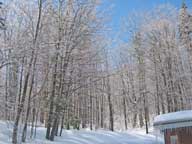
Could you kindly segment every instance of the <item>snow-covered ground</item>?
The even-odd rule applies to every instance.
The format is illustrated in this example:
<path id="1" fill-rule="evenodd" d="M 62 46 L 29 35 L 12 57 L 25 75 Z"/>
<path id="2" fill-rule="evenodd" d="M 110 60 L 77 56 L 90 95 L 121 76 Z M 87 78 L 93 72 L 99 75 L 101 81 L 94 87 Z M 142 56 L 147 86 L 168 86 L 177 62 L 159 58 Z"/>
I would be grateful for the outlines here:
<path id="1" fill-rule="evenodd" d="M 85 130 L 75 131 L 77 130 L 64 130 L 63 135 L 62 137 L 55 137 L 55 141 L 53 142 L 52 142 L 45 140 L 45 128 L 41 127 L 40 126 L 37 130 L 37 135 L 35 139 L 36 140 L 28 140 L 27 144 L 163 144 L 162 140 L 159 140 L 159 142 L 156 141 L 156 137 L 155 136 L 150 134 L 148 135 L 145 134 L 144 131 L 132 130 L 125 132 L 113 132 L 102 130 L 93 131 Z M 0 122 L 0 144 L 10 144 L 11 142 L 11 127 L 13 127 L 9 124 L 4 122 Z"/>

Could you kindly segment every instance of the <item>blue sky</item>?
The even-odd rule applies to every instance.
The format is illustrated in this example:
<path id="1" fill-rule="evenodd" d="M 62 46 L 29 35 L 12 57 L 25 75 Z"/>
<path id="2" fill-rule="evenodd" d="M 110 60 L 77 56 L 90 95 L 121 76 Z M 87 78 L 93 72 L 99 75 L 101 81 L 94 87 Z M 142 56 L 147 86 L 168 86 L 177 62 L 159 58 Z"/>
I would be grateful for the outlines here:
<path id="1" fill-rule="evenodd" d="M 149 10 L 158 5 L 162 4 L 166 4 L 168 3 L 178 8 L 180 8 L 182 3 L 182 0 L 107 0 L 108 2 L 109 3 L 113 5 L 112 14 L 112 24 L 115 31 L 115 29 L 117 30 L 120 25 L 121 18 L 126 16 L 134 11 L 142 11 Z M 185 0 L 187 4 L 190 9 L 192 8 L 192 0 Z"/>

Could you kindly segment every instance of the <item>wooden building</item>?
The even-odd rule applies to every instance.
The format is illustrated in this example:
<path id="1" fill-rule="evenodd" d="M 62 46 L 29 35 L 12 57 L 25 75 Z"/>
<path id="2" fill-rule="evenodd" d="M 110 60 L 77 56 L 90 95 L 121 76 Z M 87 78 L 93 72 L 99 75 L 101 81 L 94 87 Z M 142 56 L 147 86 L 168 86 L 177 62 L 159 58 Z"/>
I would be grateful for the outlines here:
<path id="1" fill-rule="evenodd" d="M 159 130 L 164 134 L 164 138 L 165 144 L 192 144 L 192 110 L 188 110 L 186 111 L 182 111 L 165 114 L 157 116 L 154 121 L 154 127 Z"/>

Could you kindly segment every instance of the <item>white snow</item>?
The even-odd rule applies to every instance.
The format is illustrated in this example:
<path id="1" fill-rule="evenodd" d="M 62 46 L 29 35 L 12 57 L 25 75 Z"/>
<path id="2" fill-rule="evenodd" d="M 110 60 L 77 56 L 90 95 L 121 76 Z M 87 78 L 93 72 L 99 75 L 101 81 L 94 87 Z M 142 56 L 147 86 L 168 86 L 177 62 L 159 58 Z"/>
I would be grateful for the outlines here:
<path id="1" fill-rule="evenodd" d="M 125 132 L 114 132 L 103 130 L 92 131 L 88 130 L 79 130 L 81 131 L 73 130 L 64 130 L 62 135 L 64 136 L 60 137 L 55 137 L 55 141 L 53 142 L 52 142 L 45 140 L 45 135 L 46 129 L 40 126 L 37 130 L 37 135 L 35 139 L 31 140 L 27 139 L 27 144 L 157 144 L 155 135 L 150 135 L 152 134 L 147 135 L 142 131 L 136 131 L 132 130 Z M 0 144 L 10 144 L 11 142 L 11 134 L 12 130 L 11 125 L 4 122 L 0 122 Z M 157 143 L 159 144 L 163 144 L 163 142 L 161 141 Z"/>
<path id="2" fill-rule="evenodd" d="M 192 110 L 184 110 L 186 111 L 182 111 L 170 113 L 160 115 L 156 117 L 155 116 L 154 122 L 154 126 L 156 126 L 166 124 L 176 123 L 183 122 L 187 122 L 192 121 Z"/>

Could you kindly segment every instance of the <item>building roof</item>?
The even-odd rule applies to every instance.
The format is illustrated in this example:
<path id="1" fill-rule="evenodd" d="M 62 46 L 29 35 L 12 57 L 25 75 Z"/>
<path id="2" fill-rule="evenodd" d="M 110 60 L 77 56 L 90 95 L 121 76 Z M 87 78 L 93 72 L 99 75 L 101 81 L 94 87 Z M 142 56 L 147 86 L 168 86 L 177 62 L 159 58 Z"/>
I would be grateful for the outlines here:
<path id="1" fill-rule="evenodd" d="M 187 111 L 182 111 L 170 113 L 160 115 L 156 117 L 155 116 L 154 123 L 154 127 L 157 127 L 161 129 L 175 128 L 180 127 L 192 126 L 192 110 L 185 110 Z"/>

